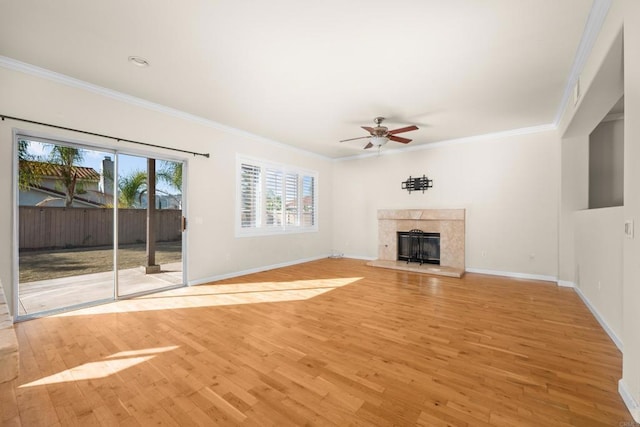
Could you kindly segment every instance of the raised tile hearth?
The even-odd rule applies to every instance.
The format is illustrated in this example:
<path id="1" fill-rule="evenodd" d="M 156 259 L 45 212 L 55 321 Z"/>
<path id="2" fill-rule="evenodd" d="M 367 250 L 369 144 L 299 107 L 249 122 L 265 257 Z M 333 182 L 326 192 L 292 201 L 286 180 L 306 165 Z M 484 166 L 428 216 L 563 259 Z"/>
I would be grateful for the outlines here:
<path id="1" fill-rule="evenodd" d="M 465 270 L 465 209 L 402 209 L 400 210 L 378 210 L 378 259 L 367 263 L 371 266 L 454 277 L 462 277 Z M 406 262 L 397 260 L 397 231 L 409 231 L 413 229 L 419 229 L 425 232 L 440 233 L 440 265 L 432 265 Z"/>

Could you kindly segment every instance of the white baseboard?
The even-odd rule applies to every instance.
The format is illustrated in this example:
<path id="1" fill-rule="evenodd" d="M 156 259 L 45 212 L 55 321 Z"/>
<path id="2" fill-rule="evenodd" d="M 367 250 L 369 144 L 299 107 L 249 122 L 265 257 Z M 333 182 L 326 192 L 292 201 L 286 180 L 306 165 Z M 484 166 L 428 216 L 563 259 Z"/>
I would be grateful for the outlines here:
<path id="1" fill-rule="evenodd" d="M 493 275 L 525 279 L 557 282 L 557 286 L 574 288 L 577 293 L 612 340 L 618 349 L 622 352 L 623 350 L 623 345 L 622 341 L 609 326 L 604 319 L 577 286 L 572 281 L 559 280 L 555 277 L 551 276 L 536 275 L 528 274 L 479 269 L 471 268 L 467 268 L 466 271 L 472 273 L 486 274 Z"/>
<path id="2" fill-rule="evenodd" d="M 583 293 L 579 287 L 573 286 L 574 290 L 582 300 L 589 309 L 601 326 L 609 336 L 619 350 L 623 353 L 623 343 L 622 341 L 609 326 L 602 316 L 601 316 L 597 310 Z"/>
<path id="3" fill-rule="evenodd" d="M 368 261 L 372 261 L 377 259 L 377 257 L 371 257 L 367 256 L 355 255 L 346 254 L 342 256 L 345 258 L 346 258 L 362 260 Z"/>
<path id="4" fill-rule="evenodd" d="M 570 281 L 558 280 L 557 284 L 559 285 L 557 286 L 563 287 L 576 288 L 576 284 Z"/>
<path id="5" fill-rule="evenodd" d="M 196 279 L 187 282 L 189 286 L 194 286 L 217 281 L 241 276 L 290 266 L 322 259 L 328 258 L 330 254 L 295 260 L 281 263 L 258 267 L 219 275 Z"/>
<path id="6" fill-rule="evenodd" d="M 474 268 L 470 268 L 466 267 L 465 272 L 499 276 L 515 278 L 531 280 L 535 280 L 555 282 L 557 281 L 557 277 L 553 276 L 530 274 L 526 273 L 509 272 L 483 269 Z"/>
<path id="7" fill-rule="evenodd" d="M 634 419 L 636 423 L 640 423 L 640 405 L 634 398 L 626 384 L 622 378 L 618 383 L 618 389 L 619 393 L 628 409 Z"/>

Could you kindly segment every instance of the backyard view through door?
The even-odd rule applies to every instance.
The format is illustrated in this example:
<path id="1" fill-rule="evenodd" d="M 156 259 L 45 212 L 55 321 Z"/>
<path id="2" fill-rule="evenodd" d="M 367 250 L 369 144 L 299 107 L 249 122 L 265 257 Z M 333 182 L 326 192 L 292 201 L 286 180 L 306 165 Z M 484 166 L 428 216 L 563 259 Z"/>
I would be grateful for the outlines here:
<path id="1" fill-rule="evenodd" d="M 182 284 L 182 163 L 158 160 L 120 154 L 118 158 L 119 193 L 118 216 L 119 233 L 118 246 L 118 295 L 122 296 L 136 294 Z"/>
<path id="2" fill-rule="evenodd" d="M 183 284 L 182 263 L 182 163 L 127 155 L 69 144 L 18 136 L 17 219 L 18 263 L 18 316 L 23 318 L 112 300 L 120 296 L 142 293 Z M 117 239 L 118 252 L 114 254 Z M 153 208 L 148 209 L 150 200 Z"/>

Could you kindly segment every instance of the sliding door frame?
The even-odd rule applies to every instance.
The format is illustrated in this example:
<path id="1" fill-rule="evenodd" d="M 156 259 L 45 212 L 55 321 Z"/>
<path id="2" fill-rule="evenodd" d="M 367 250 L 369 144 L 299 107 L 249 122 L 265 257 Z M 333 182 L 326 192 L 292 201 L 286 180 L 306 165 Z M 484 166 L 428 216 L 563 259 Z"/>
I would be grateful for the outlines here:
<path id="1" fill-rule="evenodd" d="M 124 149 L 94 142 L 89 142 L 72 138 L 47 134 L 26 129 L 12 128 L 12 201 L 13 205 L 12 232 L 12 265 L 13 317 L 14 323 L 74 310 L 132 298 L 165 290 L 188 286 L 187 277 L 187 251 L 188 227 L 181 231 L 181 249 L 182 283 L 152 290 L 123 296 L 119 296 L 118 261 L 118 205 L 117 201 L 119 196 L 118 181 L 118 161 L 119 155 L 129 155 L 160 160 L 182 163 L 183 171 L 181 191 L 182 195 L 181 199 L 182 217 L 187 218 L 187 198 L 183 196 L 187 193 L 188 159 L 184 157 L 174 156 L 151 152 L 146 150 Z M 113 235 L 112 243 L 113 253 L 113 292 L 111 298 L 103 299 L 44 311 L 20 316 L 19 269 L 19 191 L 18 185 L 19 175 L 18 141 L 19 137 L 40 142 L 82 149 L 95 150 L 114 155 L 114 178 Z"/>
<path id="2" fill-rule="evenodd" d="M 169 285 L 164 287 L 138 292 L 124 294 L 120 295 L 120 289 L 118 275 L 119 270 L 117 262 L 115 265 L 115 280 L 116 286 L 114 287 L 115 293 L 115 300 L 124 300 L 168 290 L 188 286 L 187 279 L 186 263 L 187 231 L 188 227 L 181 231 L 181 253 L 182 275 L 182 283 L 178 285 Z M 159 157 L 152 153 L 138 152 L 134 151 L 116 150 L 116 161 L 114 165 L 115 175 L 117 178 L 118 160 L 118 155 L 124 155 L 148 158 L 163 161 L 170 161 L 178 163 L 182 163 L 183 170 L 181 190 L 181 217 L 187 218 L 186 201 L 185 194 L 187 194 L 187 184 L 186 180 L 188 164 L 187 159 L 169 156 L 165 156 Z M 117 227 L 117 214 L 118 208 L 116 204 L 115 208 L 114 227 Z M 114 254 L 117 259 L 118 250 L 117 239 L 114 240 L 115 248 Z M 118 229 L 114 228 L 114 235 L 118 233 Z M 113 194 L 117 194 L 115 190 Z"/>

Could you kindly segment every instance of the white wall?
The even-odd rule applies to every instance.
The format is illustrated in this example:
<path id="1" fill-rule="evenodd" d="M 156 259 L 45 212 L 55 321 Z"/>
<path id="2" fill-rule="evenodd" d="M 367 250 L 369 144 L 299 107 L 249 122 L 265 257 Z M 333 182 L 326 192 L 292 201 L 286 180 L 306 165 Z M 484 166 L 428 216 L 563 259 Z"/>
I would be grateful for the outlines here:
<path id="1" fill-rule="evenodd" d="M 201 152 L 210 152 L 211 158 L 187 156 L 187 174 L 186 178 L 188 223 L 188 281 L 200 282 L 209 278 L 299 260 L 324 256 L 330 253 L 331 239 L 332 164 L 330 160 L 274 143 L 269 143 L 241 133 L 222 130 L 211 125 L 178 117 L 44 78 L 0 67 L 0 113 L 109 135 Z M 236 152 L 276 162 L 294 165 L 319 172 L 319 232 L 250 238 L 235 238 L 234 231 L 236 190 L 235 183 Z M 6 201 L 0 205 L 0 281 L 4 284 L 8 302 L 13 303 L 12 236 L 13 195 L 12 160 L 12 132 L 14 128 L 40 133 L 49 137 L 68 138 L 74 141 L 102 144 L 109 147 L 140 148 L 126 144 L 9 120 L 0 121 L 0 200 Z M 174 152 L 156 149 L 136 153 L 176 157 Z"/>
<path id="2" fill-rule="evenodd" d="M 559 125 L 563 145 L 562 172 L 560 263 L 560 278 L 567 282 L 579 281 L 589 304 L 616 334 L 620 331 L 623 348 L 623 377 L 620 382 L 620 392 L 636 420 L 640 422 L 640 290 L 640 234 L 636 232 L 634 238 L 622 238 L 620 234 L 624 227 L 624 221 L 640 222 L 640 76 L 640 3 L 636 0 L 614 0 L 582 73 L 580 79 L 584 95 L 577 105 L 568 105 Z M 583 152 L 584 148 L 575 143 L 581 140 L 588 144 L 588 136 L 616 102 L 624 94 L 624 203 L 622 218 L 616 213 L 575 214 L 575 210 L 582 208 L 586 184 L 571 182 L 581 175 L 588 180 L 581 171 L 585 169 L 583 157 L 573 158 L 571 154 Z M 575 275 L 577 267 L 585 262 L 586 254 L 577 244 L 594 245 L 598 243 L 605 250 L 617 253 L 622 245 L 622 277 L 620 287 L 620 303 L 616 297 L 596 291 L 598 278 L 607 276 L 614 295 L 618 292 L 614 282 L 617 277 L 614 266 L 599 265 L 587 274 Z M 590 222 L 601 226 L 599 241 L 586 241 Z"/>
<path id="3" fill-rule="evenodd" d="M 441 146 L 437 148 L 392 153 L 383 151 L 382 155 L 335 162 L 333 198 L 334 206 L 333 248 L 348 255 L 377 258 L 377 209 L 428 208 L 466 208 L 466 267 L 497 272 L 509 272 L 543 277 L 553 280 L 557 277 L 557 269 L 559 154 L 559 141 L 555 131 L 546 131 L 524 135 L 495 137 Z M 409 192 L 401 189 L 401 182 L 412 176 L 422 176 L 424 173 L 433 180 L 433 187 L 425 192 Z"/>
<path id="4" fill-rule="evenodd" d="M 627 403 L 635 405 L 634 419 L 640 423 L 640 366 L 640 234 L 640 175 L 640 54 L 640 3 L 636 0 L 625 0 L 624 5 L 624 41 L 625 61 L 624 65 L 625 81 L 625 164 L 624 215 L 625 219 L 634 221 L 637 230 L 633 239 L 624 238 L 623 337 L 624 347 L 622 388 L 630 393 L 633 402 Z"/>
<path id="5" fill-rule="evenodd" d="M 588 168 L 589 144 L 588 135 L 580 137 L 563 138 L 561 142 L 561 172 L 559 218 L 559 263 L 558 278 L 561 283 L 571 284 L 575 283 L 575 251 L 574 212 L 588 208 Z"/>
<path id="6" fill-rule="evenodd" d="M 577 105 L 569 104 L 559 124 L 559 129 L 562 136 L 561 161 L 562 172 L 560 212 L 559 268 L 559 279 L 566 283 L 575 283 L 576 278 L 574 222 L 574 212 L 589 208 L 589 136 L 623 95 L 623 50 L 621 23 L 617 27 L 609 20 L 606 21 L 580 78 L 580 83 L 583 88 L 583 94 Z M 609 11 L 609 19 L 619 13 L 615 8 Z"/>
<path id="7" fill-rule="evenodd" d="M 576 276 L 576 285 L 587 299 L 593 304 L 595 309 L 618 343 L 622 342 L 623 322 L 622 316 L 623 292 L 622 282 L 623 266 L 623 229 L 620 225 L 623 221 L 624 207 L 611 207 L 610 208 L 583 210 L 574 213 L 575 220 Z"/>

